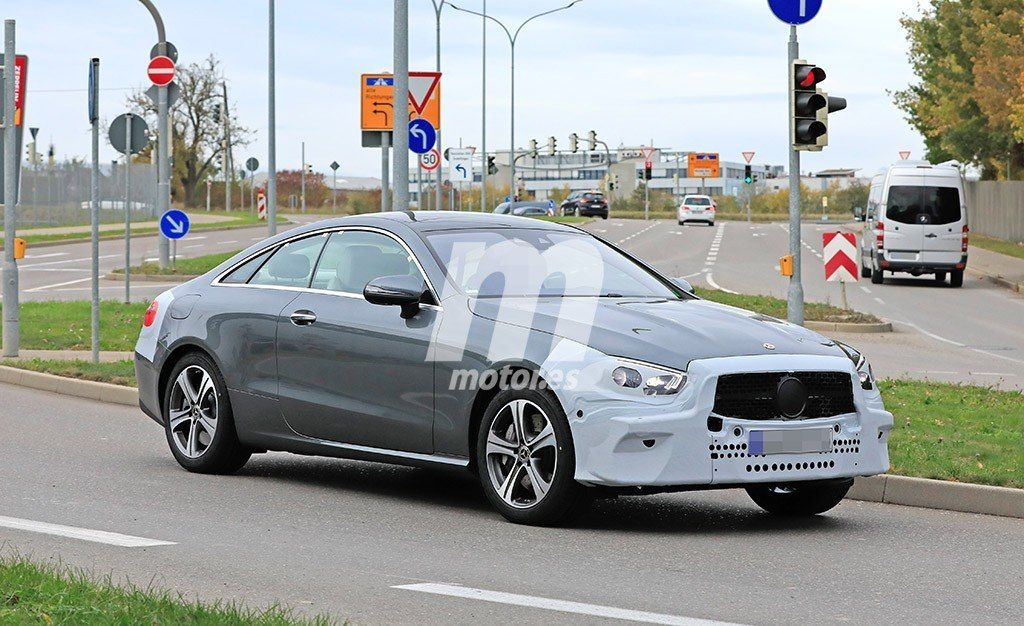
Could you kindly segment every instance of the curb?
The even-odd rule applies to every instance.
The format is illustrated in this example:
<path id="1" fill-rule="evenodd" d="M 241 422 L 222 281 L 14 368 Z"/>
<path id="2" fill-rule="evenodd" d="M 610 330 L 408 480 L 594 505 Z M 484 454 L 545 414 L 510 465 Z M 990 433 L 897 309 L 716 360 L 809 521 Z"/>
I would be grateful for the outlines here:
<path id="1" fill-rule="evenodd" d="M 809 329 L 821 332 L 872 333 L 884 333 L 893 332 L 893 327 L 890 322 L 870 323 L 825 322 L 817 321 L 805 321 L 804 326 Z"/>
<path id="2" fill-rule="evenodd" d="M 891 475 L 882 475 L 864 478 L 857 478 L 847 497 L 856 500 L 925 508 L 1017 518 L 1024 518 L 1024 489 L 1019 489 Z"/>
<path id="3" fill-rule="evenodd" d="M 58 376 L 45 373 L 5 366 L 0 366 L 0 382 L 87 399 L 103 402 L 131 406 L 138 406 L 139 402 L 138 390 L 135 388 L 99 382 L 82 380 Z"/>
<path id="4" fill-rule="evenodd" d="M 199 275 L 182 275 L 170 274 L 166 275 L 142 274 L 137 274 L 133 273 L 130 278 L 134 282 L 175 283 L 184 283 L 199 277 Z M 103 276 L 101 279 L 111 281 L 124 282 L 124 274 L 119 272 L 112 272 Z"/>
<path id="5" fill-rule="evenodd" d="M 1015 292 L 1020 293 L 1024 290 L 1024 284 L 1015 282 L 1007 279 L 999 275 L 993 275 L 987 274 L 979 270 L 968 268 L 966 271 L 970 274 L 987 280 L 1001 287 L 1006 288 Z"/>

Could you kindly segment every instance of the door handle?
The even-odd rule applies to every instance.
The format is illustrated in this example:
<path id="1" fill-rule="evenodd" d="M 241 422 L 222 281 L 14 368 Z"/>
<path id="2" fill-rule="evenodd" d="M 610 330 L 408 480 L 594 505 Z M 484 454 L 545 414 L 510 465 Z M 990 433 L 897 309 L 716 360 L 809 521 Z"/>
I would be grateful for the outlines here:
<path id="1" fill-rule="evenodd" d="M 291 323 L 297 326 L 308 326 L 313 324 L 318 319 L 314 312 L 307 310 L 297 310 L 290 315 Z"/>
<path id="2" fill-rule="evenodd" d="M 927 238 L 936 238 L 938 235 L 934 233 L 929 233 L 924 236 Z"/>

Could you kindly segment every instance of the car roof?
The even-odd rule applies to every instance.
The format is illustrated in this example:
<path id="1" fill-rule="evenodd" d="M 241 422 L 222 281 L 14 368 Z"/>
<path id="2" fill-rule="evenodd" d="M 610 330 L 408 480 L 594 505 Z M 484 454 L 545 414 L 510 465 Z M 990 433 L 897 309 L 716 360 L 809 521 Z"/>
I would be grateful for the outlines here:
<path id="1" fill-rule="evenodd" d="M 366 214 L 326 219 L 307 225 L 304 230 L 311 230 L 347 226 L 377 226 L 386 228 L 388 225 L 401 224 L 419 232 L 425 232 L 441 230 L 454 230 L 520 228 L 550 230 L 568 232 L 579 232 L 579 230 L 562 224 L 503 214 L 450 211 L 404 211 Z"/>

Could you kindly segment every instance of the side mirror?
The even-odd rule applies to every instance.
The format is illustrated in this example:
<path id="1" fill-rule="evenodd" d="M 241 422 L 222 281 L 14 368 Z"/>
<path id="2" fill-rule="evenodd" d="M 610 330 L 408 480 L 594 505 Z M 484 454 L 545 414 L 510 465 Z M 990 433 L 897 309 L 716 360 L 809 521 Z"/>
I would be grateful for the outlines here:
<path id="1" fill-rule="evenodd" d="M 864 221 L 865 214 L 863 207 L 854 207 L 854 217 L 855 221 Z"/>
<path id="2" fill-rule="evenodd" d="M 415 316 L 420 309 L 420 301 L 426 289 L 422 278 L 406 275 L 380 277 L 371 281 L 364 287 L 363 294 L 365 299 L 372 304 L 390 306 L 400 306 L 402 319 L 409 319 Z"/>
<path id="3" fill-rule="evenodd" d="M 674 285 L 685 292 L 690 294 L 694 294 L 694 290 L 691 284 L 686 280 L 682 278 L 674 278 L 670 280 Z"/>

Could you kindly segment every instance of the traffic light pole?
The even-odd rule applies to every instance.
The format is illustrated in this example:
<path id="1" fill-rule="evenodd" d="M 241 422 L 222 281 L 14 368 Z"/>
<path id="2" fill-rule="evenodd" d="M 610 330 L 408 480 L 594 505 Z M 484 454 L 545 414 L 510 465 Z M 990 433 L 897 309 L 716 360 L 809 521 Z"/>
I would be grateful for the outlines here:
<path id="1" fill-rule="evenodd" d="M 19 279 L 17 262 L 15 258 L 16 200 L 17 187 L 16 174 L 20 164 L 16 141 L 15 106 L 15 69 L 16 57 L 15 34 L 15 20 L 7 19 L 4 25 L 4 45 L 5 61 L 3 77 L 4 82 L 3 101 L 0 105 L 0 112 L 3 112 L 5 138 L 3 159 L 4 175 L 4 241 L 2 282 L 3 305 L 2 350 L 4 357 L 17 357 L 19 353 L 20 334 L 19 319 Z"/>
<path id="2" fill-rule="evenodd" d="M 790 254 L 793 259 L 793 272 L 789 282 L 787 305 L 787 318 L 791 324 L 804 325 L 804 293 L 801 280 L 801 226 L 800 203 L 800 153 L 792 144 L 794 136 L 792 127 L 790 131 L 789 162 L 789 240 Z M 793 71 L 793 66 L 799 55 L 799 48 L 796 26 L 791 26 L 788 48 L 787 74 Z M 794 111 L 794 93 L 790 90 L 790 100 L 789 111 Z M 790 125 L 796 123 L 790 114 Z"/>

